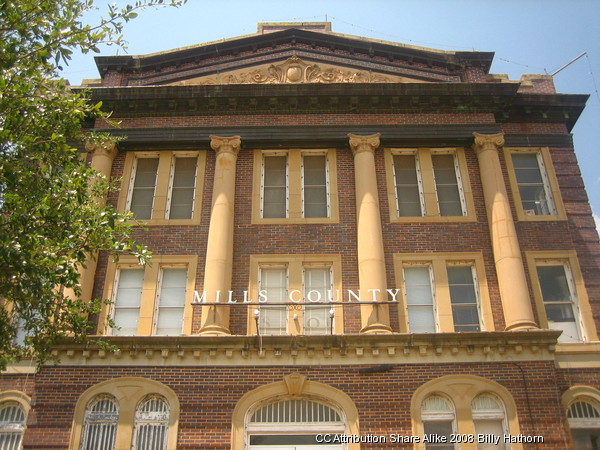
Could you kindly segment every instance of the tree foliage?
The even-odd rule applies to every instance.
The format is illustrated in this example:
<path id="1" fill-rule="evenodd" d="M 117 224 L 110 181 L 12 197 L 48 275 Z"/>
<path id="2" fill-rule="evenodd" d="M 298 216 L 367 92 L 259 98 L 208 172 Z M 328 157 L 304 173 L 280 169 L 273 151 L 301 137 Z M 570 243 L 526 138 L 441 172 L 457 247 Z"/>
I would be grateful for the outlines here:
<path id="1" fill-rule="evenodd" d="M 143 264 L 149 256 L 145 248 L 137 246 L 131 239 L 130 217 L 94 199 L 106 196 L 111 184 L 81 160 L 81 152 L 73 146 L 82 146 L 83 141 L 104 138 L 83 133 L 82 124 L 87 117 L 106 117 L 99 104 L 89 103 L 84 93 L 71 91 L 67 83 L 59 78 L 59 72 L 75 52 L 98 52 L 102 43 L 126 48 L 122 35 L 123 24 L 136 17 L 138 11 L 148 7 L 182 5 L 186 0 L 143 0 L 121 8 L 113 4 L 95 26 L 85 24 L 81 17 L 94 7 L 94 0 L 3 0 L 0 4 L 0 368 L 25 355 L 32 355 L 39 361 L 46 360 L 54 343 L 66 335 L 83 340 L 89 328 L 88 316 L 99 312 L 100 300 L 87 303 L 80 298 L 79 273 L 89 256 L 106 249 L 116 255 L 123 252 L 135 254 Z M 17 346 L 13 345 L 18 333 L 28 336 Z M 73 290 L 75 295 L 65 295 L 66 290 Z"/>

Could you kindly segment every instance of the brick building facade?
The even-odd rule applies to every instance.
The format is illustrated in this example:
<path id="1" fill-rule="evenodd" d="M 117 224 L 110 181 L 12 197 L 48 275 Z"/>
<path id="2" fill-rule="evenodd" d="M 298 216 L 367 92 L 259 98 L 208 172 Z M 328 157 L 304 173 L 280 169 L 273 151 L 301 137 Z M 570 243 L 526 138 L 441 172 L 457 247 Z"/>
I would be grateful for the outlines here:
<path id="1" fill-rule="evenodd" d="M 117 262 L 101 253 L 82 275 L 83 295 L 112 299 L 107 309 L 117 326 L 99 317 L 97 332 L 119 348 L 115 351 L 66 343 L 54 349 L 61 362 L 35 371 L 26 363 L 10 367 L 0 378 L 0 413 L 13 414 L 13 430 L 23 429 L 23 448 L 251 449 L 492 448 L 597 448 L 600 435 L 600 352 L 597 330 L 600 317 L 599 241 L 569 134 L 588 97 L 555 93 L 551 76 L 525 75 L 517 82 L 489 72 L 493 53 L 440 51 L 334 33 L 326 24 L 260 24 L 258 34 L 147 55 L 96 58 L 102 79 L 84 82 L 93 100 L 100 100 L 122 127 L 90 122 L 90 127 L 127 138 L 116 145 L 88 146 L 90 164 L 121 182 L 122 189 L 107 201 L 143 220 L 134 235 L 154 253 L 152 265 L 141 267 L 125 256 Z M 9 431 L 0 430 L 0 439 L 10 440 Z"/>

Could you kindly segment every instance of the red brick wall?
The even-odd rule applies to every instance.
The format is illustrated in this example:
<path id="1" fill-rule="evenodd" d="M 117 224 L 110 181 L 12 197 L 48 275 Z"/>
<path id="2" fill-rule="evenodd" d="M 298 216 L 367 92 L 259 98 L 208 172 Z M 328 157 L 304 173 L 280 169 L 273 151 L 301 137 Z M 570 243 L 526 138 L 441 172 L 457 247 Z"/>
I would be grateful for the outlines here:
<path id="1" fill-rule="evenodd" d="M 173 389 L 179 398 L 181 408 L 178 449 L 230 449 L 232 413 L 236 404 L 245 393 L 262 385 L 282 380 L 283 376 L 299 371 L 311 381 L 321 382 L 341 390 L 350 396 L 358 409 L 361 435 L 412 434 L 410 403 L 412 395 L 419 386 L 440 376 L 462 374 L 474 375 L 498 382 L 510 392 L 517 405 L 521 434 L 544 436 L 544 444 L 524 448 L 568 449 L 569 445 L 566 421 L 560 402 L 561 391 L 557 382 L 557 374 L 551 362 L 508 362 L 488 364 L 428 364 L 398 365 L 381 372 L 365 372 L 361 370 L 373 366 L 247 367 L 202 367 L 188 368 L 166 367 L 155 368 L 45 367 L 36 378 L 37 392 L 35 423 L 29 422 L 25 448 L 67 448 L 76 400 L 85 390 L 100 382 L 123 376 L 142 376 L 161 382 Z M 362 445 L 364 449 L 398 448 L 398 444 Z"/>

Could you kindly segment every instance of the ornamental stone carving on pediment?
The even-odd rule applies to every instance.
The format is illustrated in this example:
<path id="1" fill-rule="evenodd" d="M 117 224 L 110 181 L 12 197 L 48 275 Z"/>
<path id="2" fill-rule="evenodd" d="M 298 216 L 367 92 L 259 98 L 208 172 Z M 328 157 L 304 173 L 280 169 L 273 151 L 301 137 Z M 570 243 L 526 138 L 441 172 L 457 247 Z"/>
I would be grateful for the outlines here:
<path id="1" fill-rule="evenodd" d="M 171 84 L 176 85 L 211 85 L 234 84 L 291 84 L 314 83 L 377 83 L 410 82 L 422 82 L 422 81 L 399 76 L 391 76 L 364 70 L 360 70 L 328 65 L 322 65 L 315 63 L 308 63 L 293 55 L 285 61 L 281 63 L 247 69 L 239 70 L 213 75 L 184 80 Z"/>

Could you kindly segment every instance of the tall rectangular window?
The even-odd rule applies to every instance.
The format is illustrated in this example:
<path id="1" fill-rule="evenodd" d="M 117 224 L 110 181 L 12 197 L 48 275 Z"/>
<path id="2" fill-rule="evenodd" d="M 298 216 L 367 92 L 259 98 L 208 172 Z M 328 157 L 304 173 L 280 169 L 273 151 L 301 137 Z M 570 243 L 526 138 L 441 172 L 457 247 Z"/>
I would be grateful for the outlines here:
<path id="1" fill-rule="evenodd" d="M 262 218 L 283 218 L 287 217 L 287 155 L 265 155 L 263 159 L 263 171 L 262 214 Z"/>
<path id="2" fill-rule="evenodd" d="M 393 164 L 395 185 L 396 189 L 397 209 L 399 217 L 422 216 L 424 208 L 422 188 L 418 171 L 417 159 L 415 154 L 406 155 L 402 154 L 393 155 Z"/>
<path id="3" fill-rule="evenodd" d="M 331 270 L 328 266 L 321 268 L 304 268 L 304 297 L 305 301 L 304 316 L 304 334 L 327 334 L 331 333 L 332 325 L 329 315 L 330 305 L 326 304 L 331 301 L 332 290 L 331 275 Z"/>
<path id="4" fill-rule="evenodd" d="M 260 268 L 259 290 L 263 295 L 261 301 L 265 302 L 260 305 L 259 326 L 260 333 L 266 335 L 282 335 L 287 333 L 287 305 L 269 305 L 269 303 L 285 303 L 288 299 L 287 268 Z"/>
<path id="5" fill-rule="evenodd" d="M 465 222 L 475 220 L 473 196 L 470 186 L 465 148 L 398 148 L 384 150 L 390 218 L 393 222 Z"/>
<path id="6" fill-rule="evenodd" d="M 155 335 L 178 335 L 182 334 L 183 320 L 186 294 L 187 276 L 187 268 L 164 268 L 162 274 L 160 284 L 155 323 Z"/>
<path id="7" fill-rule="evenodd" d="M 197 166 L 198 157 L 175 157 L 171 174 L 168 204 L 168 215 L 169 219 L 191 219 L 193 215 L 194 199 L 195 193 Z"/>
<path id="8" fill-rule="evenodd" d="M 582 340 L 581 332 L 579 322 L 580 321 L 575 293 L 574 283 L 569 268 L 564 264 L 556 264 L 552 265 L 541 265 L 537 266 L 537 273 L 542 295 L 549 328 L 563 331 L 558 340 L 560 342 L 574 342 Z"/>
<path id="9" fill-rule="evenodd" d="M 303 155 L 302 161 L 303 167 L 303 209 L 304 217 L 309 218 L 324 218 L 329 217 L 328 186 L 327 159 L 325 155 Z"/>
<path id="10" fill-rule="evenodd" d="M 118 279 L 118 283 L 114 300 L 113 315 L 114 326 L 112 330 L 112 335 L 136 335 L 138 330 L 138 324 L 141 302 L 144 273 L 144 269 L 123 269 L 119 271 Z"/>
<path id="11" fill-rule="evenodd" d="M 410 332 L 417 333 L 421 333 L 436 332 L 436 327 L 434 293 L 430 266 L 412 266 L 410 267 L 404 267 L 404 274 L 408 321 Z"/>
<path id="12" fill-rule="evenodd" d="M 480 331 L 480 326 L 479 309 L 477 295 L 477 289 L 475 283 L 472 266 L 447 266 L 447 271 L 449 286 L 454 326 L 454 331 Z"/>
<path id="13" fill-rule="evenodd" d="M 133 212 L 136 219 L 147 220 L 152 218 L 152 213 L 158 168 L 159 158 L 135 158 L 134 179 L 132 185 L 129 210 Z"/>
<path id="14" fill-rule="evenodd" d="M 545 170 L 543 160 L 540 153 L 512 153 L 512 161 L 516 179 L 523 209 L 526 215 L 553 215 L 557 213 L 553 202 L 547 174 Z"/>
<path id="15" fill-rule="evenodd" d="M 459 180 L 457 176 L 457 170 L 454 155 L 450 154 L 432 154 L 432 162 L 434 171 L 435 185 L 438 201 L 440 216 L 460 216 L 464 215 L 463 201 L 461 194 Z"/>

